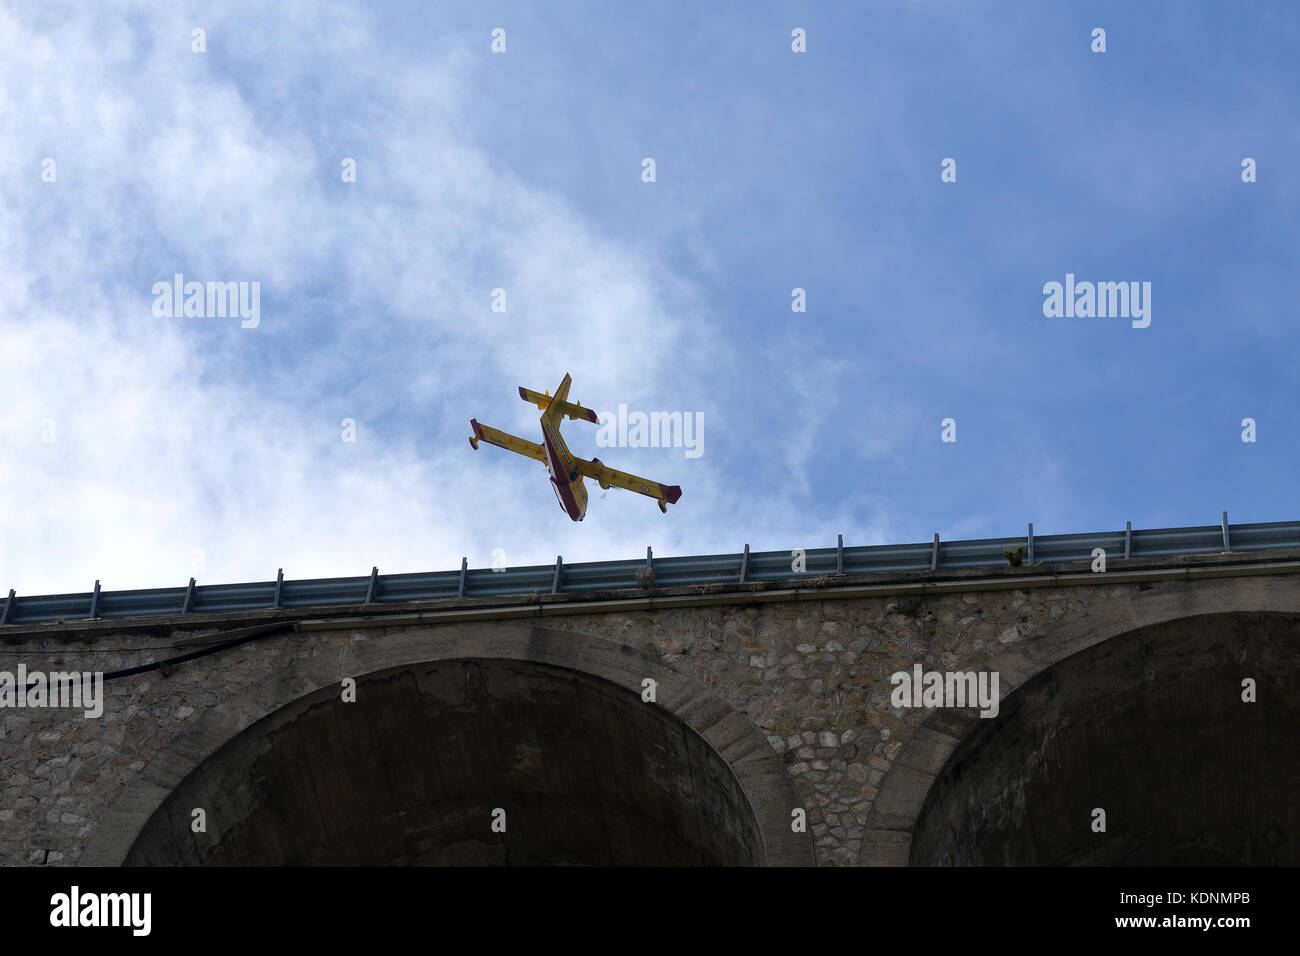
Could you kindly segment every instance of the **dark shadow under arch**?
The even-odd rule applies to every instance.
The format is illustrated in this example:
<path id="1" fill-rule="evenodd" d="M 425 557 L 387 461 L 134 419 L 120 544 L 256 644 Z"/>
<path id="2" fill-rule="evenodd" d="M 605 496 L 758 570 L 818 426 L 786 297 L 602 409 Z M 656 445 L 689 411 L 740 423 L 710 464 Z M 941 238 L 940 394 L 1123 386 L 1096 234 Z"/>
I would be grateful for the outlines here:
<path id="1" fill-rule="evenodd" d="M 338 685 L 323 688 L 274 711 L 228 741 L 182 780 L 149 818 L 126 856 L 126 864 L 382 865 L 469 864 L 651 865 L 756 864 L 766 862 L 760 829 L 738 779 L 714 749 L 680 719 L 606 679 L 534 661 L 488 658 L 463 658 L 402 665 L 358 678 L 356 703 L 341 703 Z M 207 833 L 191 832 L 192 809 L 206 811 Z M 504 810 L 505 833 L 492 831 L 493 813 Z"/>
<path id="2" fill-rule="evenodd" d="M 1032 677 L 1004 700 L 997 718 L 940 720 L 927 732 L 961 739 L 930 785 L 910 838 L 911 864 L 1146 865 L 1296 865 L 1300 859 L 1300 650 L 1300 614 L 1240 612 L 1194 616 L 1146 626 L 1081 650 Z M 1242 702 L 1244 678 L 1256 681 L 1256 703 Z M 1105 810 L 1106 832 L 1093 831 L 1096 808 Z"/>

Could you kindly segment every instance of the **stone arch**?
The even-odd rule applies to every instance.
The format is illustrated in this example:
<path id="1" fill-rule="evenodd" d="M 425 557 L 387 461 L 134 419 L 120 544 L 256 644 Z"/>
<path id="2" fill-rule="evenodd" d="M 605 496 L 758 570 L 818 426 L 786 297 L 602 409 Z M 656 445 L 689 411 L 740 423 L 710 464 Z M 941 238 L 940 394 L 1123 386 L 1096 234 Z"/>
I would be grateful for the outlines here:
<path id="1" fill-rule="evenodd" d="M 1101 605 L 1042 634 L 1010 645 L 981 668 L 999 671 L 1002 700 L 1058 664 L 1097 645 L 1144 632 L 1156 626 L 1217 615 L 1300 615 L 1300 591 L 1292 574 L 1250 579 L 1228 578 L 1197 582 L 1193 588 L 1171 584 L 1147 586 L 1125 601 Z M 959 747 L 977 731 L 982 720 L 972 710 L 933 710 L 911 734 L 883 780 L 870 812 L 860 859 L 860 865 L 908 865 L 912 857 L 912 836 L 933 786 Z"/>
<path id="2" fill-rule="evenodd" d="M 1300 773 L 1300 752 L 1294 747 L 1294 728 L 1300 725 L 1300 616 L 1254 612 L 1197 616 L 1144 627 L 1071 656 L 1016 689 L 995 719 L 983 720 L 957 748 L 930 789 L 913 832 L 911 862 L 923 865 L 1098 865 L 1252 866 L 1300 863 L 1300 807 L 1293 795 Z M 1242 700 L 1243 677 L 1255 681 L 1251 702 Z"/>
<path id="3" fill-rule="evenodd" d="M 294 702 L 316 694 L 337 692 L 341 676 L 377 675 L 434 664 L 468 661 L 517 662 L 552 672 L 570 673 L 593 694 L 604 684 L 640 698 L 643 678 L 655 679 L 659 706 L 665 716 L 688 730 L 726 769 L 753 818 L 759 849 L 758 860 L 769 865 L 807 865 L 814 862 L 811 836 L 790 832 L 790 810 L 799 803 L 782 762 L 747 717 L 679 671 L 633 647 L 608 639 L 516 622 L 486 622 L 480 625 L 361 631 L 340 647 L 321 647 L 327 640 L 294 644 L 295 659 L 290 669 L 250 682 L 245 693 L 205 712 L 151 761 L 101 817 L 80 860 L 81 865 L 121 865 L 152 818 L 181 783 L 229 743 Z"/>

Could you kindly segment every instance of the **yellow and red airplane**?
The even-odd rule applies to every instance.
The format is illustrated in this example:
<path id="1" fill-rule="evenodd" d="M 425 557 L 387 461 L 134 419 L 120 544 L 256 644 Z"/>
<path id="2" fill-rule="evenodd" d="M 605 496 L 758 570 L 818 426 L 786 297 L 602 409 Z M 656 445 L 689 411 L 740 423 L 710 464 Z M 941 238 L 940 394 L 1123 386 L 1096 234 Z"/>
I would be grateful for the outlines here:
<path id="1" fill-rule="evenodd" d="M 603 489 L 615 486 L 656 499 L 660 510 L 666 514 L 668 504 L 677 502 L 681 495 L 680 486 L 662 484 L 607 467 L 595 458 L 589 461 L 573 456 L 560 434 L 561 419 L 584 420 L 599 425 L 598 417 L 593 410 L 567 401 L 572 376 L 566 374 L 555 395 L 541 394 L 520 386 L 519 391 L 521 399 L 540 408 L 543 443 L 534 443 L 479 423 L 473 418 L 470 422 L 474 433 L 468 440 L 476 451 L 481 440 L 544 463 L 550 476 L 550 482 L 561 507 L 573 521 L 581 521 L 585 516 L 588 500 L 584 479 L 591 478 Z"/>

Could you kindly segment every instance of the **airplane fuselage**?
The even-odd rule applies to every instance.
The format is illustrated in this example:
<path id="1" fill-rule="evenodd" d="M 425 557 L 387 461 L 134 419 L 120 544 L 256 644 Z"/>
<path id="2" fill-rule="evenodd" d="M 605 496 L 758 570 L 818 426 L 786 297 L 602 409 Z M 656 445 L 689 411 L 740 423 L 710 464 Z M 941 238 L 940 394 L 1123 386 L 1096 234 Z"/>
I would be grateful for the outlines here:
<path id="1" fill-rule="evenodd" d="M 583 521 L 588 501 L 588 495 L 582 475 L 577 472 L 575 460 L 560 434 L 557 426 L 544 415 L 541 421 L 546 458 L 546 465 L 554 492 L 561 507 L 573 521 Z"/>

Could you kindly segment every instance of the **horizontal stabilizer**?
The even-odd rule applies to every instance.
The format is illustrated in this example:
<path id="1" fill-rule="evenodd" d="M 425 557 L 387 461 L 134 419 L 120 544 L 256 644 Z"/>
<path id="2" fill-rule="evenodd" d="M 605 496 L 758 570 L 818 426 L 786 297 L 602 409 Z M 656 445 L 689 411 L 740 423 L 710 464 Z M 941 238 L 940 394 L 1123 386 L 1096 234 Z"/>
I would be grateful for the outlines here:
<path id="1" fill-rule="evenodd" d="M 562 401 L 556 403 L 553 407 L 556 412 L 571 420 L 583 420 L 595 424 L 599 424 L 598 418 L 594 410 L 583 407 L 579 404 Z M 530 390 L 520 386 L 519 391 L 520 397 L 525 401 L 536 406 L 543 411 L 551 408 L 553 400 L 551 396 Z"/>

